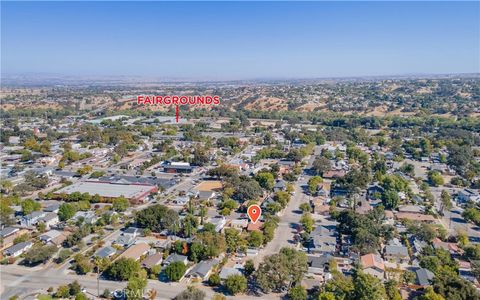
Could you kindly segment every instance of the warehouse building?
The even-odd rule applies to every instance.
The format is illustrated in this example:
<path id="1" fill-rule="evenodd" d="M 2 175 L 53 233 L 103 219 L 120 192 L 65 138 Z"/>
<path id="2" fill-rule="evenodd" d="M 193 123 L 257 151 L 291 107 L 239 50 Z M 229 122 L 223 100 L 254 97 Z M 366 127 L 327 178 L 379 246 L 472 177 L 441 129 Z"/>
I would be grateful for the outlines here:
<path id="1" fill-rule="evenodd" d="M 144 184 L 118 183 L 119 182 L 92 181 L 81 181 L 83 182 L 78 182 L 59 190 L 54 193 L 57 197 L 63 194 L 69 195 L 76 192 L 81 193 L 87 193 L 93 196 L 93 195 L 97 194 L 106 202 L 110 202 L 122 196 L 128 199 L 133 204 L 145 203 L 149 195 L 158 191 L 158 187 L 154 185 Z"/>

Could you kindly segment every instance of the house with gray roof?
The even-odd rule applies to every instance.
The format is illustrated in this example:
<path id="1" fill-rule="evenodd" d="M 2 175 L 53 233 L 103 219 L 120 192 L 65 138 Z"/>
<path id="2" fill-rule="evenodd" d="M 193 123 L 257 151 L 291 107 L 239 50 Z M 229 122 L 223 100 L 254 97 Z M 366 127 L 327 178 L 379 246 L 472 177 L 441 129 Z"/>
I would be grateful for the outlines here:
<path id="1" fill-rule="evenodd" d="M 416 283 L 419 285 L 423 286 L 427 286 L 431 285 L 431 281 L 433 280 L 434 276 L 434 274 L 430 271 L 428 269 L 422 268 L 418 268 L 420 269 L 415 270 L 416 278 Z"/>
<path id="2" fill-rule="evenodd" d="M 218 260 L 214 259 L 210 259 L 212 260 L 205 260 L 200 262 L 191 269 L 186 276 L 187 278 L 194 279 L 207 280 L 212 271 L 213 267 L 218 264 Z"/>
<path id="3" fill-rule="evenodd" d="M 107 258 L 113 256 L 117 251 L 115 248 L 109 246 L 99 249 L 95 255 L 96 257 L 103 258 Z"/>
<path id="4" fill-rule="evenodd" d="M 29 242 L 22 242 L 14 245 L 4 250 L 4 252 L 3 252 L 5 256 L 16 257 L 20 256 L 22 254 L 28 250 L 33 246 L 33 243 L 28 241 Z"/>
<path id="5" fill-rule="evenodd" d="M 20 221 L 21 225 L 27 227 L 31 226 L 35 226 L 39 221 L 39 220 L 47 215 L 47 213 L 42 211 L 35 211 L 22 217 Z"/>
<path id="6" fill-rule="evenodd" d="M 11 227 L 6 227 L 0 231 L 0 238 L 4 238 L 14 234 L 15 233 L 19 231 L 19 228 Z"/>
<path id="7" fill-rule="evenodd" d="M 391 245 L 386 245 L 384 249 L 384 258 L 389 261 L 393 261 L 399 263 L 405 263 L 409 261 L 410 260 L 410 256 L 409 255 L 408 250 L 405 246 Z"/>
<path id="8" fill-rule="evenodd" d="M 176 253 L 172 253 L 174 254 L 170 254 L 164 261 L 163 264 L 166 266 L 170 264 L 171 263 L 178 262 L 182 262 L 186 265 L 188 262 L 188 257 L 183 255 L 180 255 Z"/>
<path id="9" fill-rule="evenodd" d="M 150 269 L 155 266 L 161 264 L 163 259 L 163 254 L 159 252 L 148 256 L 141 262 L 142 267 Z"/>
<path id="10" fill-rule="evenodd" d="M 233 275 L 243 275 L 242 272 L 243 266 L 239 264 L 237 264 L 232 267 L 223 267 L 219 274 L 220 278 L 220 279 L 224 280 L 230 276 Z"/>

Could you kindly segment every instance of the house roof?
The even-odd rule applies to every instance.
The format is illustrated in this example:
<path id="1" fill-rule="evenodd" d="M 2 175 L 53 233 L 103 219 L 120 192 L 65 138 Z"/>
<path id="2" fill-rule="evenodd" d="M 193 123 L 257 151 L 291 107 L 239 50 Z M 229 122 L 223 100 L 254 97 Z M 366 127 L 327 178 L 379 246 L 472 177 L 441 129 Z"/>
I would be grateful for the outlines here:
<path id="1" fill-rule="evenodd" d="M 385 266 L 383 260 L 380 256 L 381 255 L 370 253 L 372 254 L 367 254 L 360 257 L 361 265 L 365 268 L 373 268 L 371 267 L 377 268 L 383 271 L 385 270 Z"/>
<path id="2" fill-rule="evenodd" d="M 427 269 L 423 268 L 422 268 L 415 270 L 417 281 L 417 283 L 422 286 L 430 285 L 430 281 L 433 279 L 434 275 L 432 272 Z"/>
<path id="3" fill-rule="evenodd" d="M 61 204 L 55 203 L 57 204 L 52 204 L 48 206 L 46 206 L 43 210 L 43 211 L 48 212 L 52 212 L 59 209 L 60 205 Z"/>
<path id="4" fill-rule="evenodd" d="M 18 229 L 20 228 L 9 227 L 7 227 L 5 228 L 0 231 L 0 237 L 3 238 L 13 234 L 14 233 L 20 230 Z"/>
<path id="5" fill-rule="evenodd" d="M 108 257 L 116 253 L 116 249 L 112 247 L 108 246 L 97 251 L 96 256 L 102 258 Z"/>
<path id="6" fill-rule="evenodd" d="M 161 263 L 163 259 L 163 254 L 161 253 L 155 253 L 155 254 L 148 256 L 141 262 L 142 266 L 148 268 L 152 268 L 152 267 Z"/>
<path id="7" fill-rule="evenodd" d="M 408 257 L 408 249 L 404 246 L 391 245 L 387 245 L 386 247 L 385 245 L 385 254 L 397 256 Z"/>
<path id="8" fill-rule="evenodd" d="M 169 264 L 175 262 L 185 262 L 187 260 L 187 256 L 176 254 L 178 253 L 175 253 L 171 254 L 166 258 L 164 262 L 165 264 Z"/>
<path id="9" fill-rule="evenodd" d="M 10 253 L 14 254 L 13 253 L 23 250 L 28 247 L 32 245 L 32 242 L 26 241 L 28 242 L 22 242 L 14 245 L 4 250 L 4 252 Z"/>
<path id="10" fill-rule="evenodd" d="M 210 260 L 202 261 L 195 265 L 188 274 L 188 276 L 197 276 L 203 278 L 205 278 L 213 267 L 219 262 L 215 259 L 212 259 Z"/>
<path id="11" fill-rule="evenodd" d="M 139 243 L 130 247 L 122 253 L 119 257 L 120 258 L 132 258 L 137 260 L 143 255 L 149 251 L 150 247 L 148 244 L 144 243 Z"/>
<path id="12" fill-rule="evenodd" d="M 248 231 L 261 231 L 261 228 L 263 224 L 264 223 L 259 221 L 254 224 L 252 223 L 248 223 L 247 230 Z"/>
<path id="13" fill-rule="evenodd" d="M 240 269 L 233 267 L 223 267 L 219 275 L 222 280 L 227 278 L 228 277 L 232 275 L 242 275 L 242 273 Z"/>
<path id="14" fill-rule="evenodd" d="M 328 255 L 324 255 L 320 256 L 307 256 L 309 266 L 311 267 L 318 268 L 323 268 L 330 262 L 333 257 L 334 256 Z"/>

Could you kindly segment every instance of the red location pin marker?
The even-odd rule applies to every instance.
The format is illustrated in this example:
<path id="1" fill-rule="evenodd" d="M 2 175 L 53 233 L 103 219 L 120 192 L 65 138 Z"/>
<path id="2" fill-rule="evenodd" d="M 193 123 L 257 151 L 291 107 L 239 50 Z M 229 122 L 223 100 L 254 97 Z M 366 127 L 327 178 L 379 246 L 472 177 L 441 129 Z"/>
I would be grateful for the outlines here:
<path id="1" fill-rule="evenodd" d="M 254 205 L 250 205 L 247 210 L 247 213 L 252 223 L 254 224 L 258 221 L 260 217 L 262 212 L 260 206 L 255 204 Z"/>

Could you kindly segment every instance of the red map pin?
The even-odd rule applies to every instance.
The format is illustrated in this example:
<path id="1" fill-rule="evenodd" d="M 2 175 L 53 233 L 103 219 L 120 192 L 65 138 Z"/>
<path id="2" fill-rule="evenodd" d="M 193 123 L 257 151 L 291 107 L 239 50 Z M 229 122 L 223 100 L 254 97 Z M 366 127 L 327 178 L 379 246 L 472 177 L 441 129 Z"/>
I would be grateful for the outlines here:
<path id="1" fill-rule="evenodd" d="M 261 209 L 259 205 L 253 204 L 255 205 L 250 205 L 247 210 L 247 213 L 252 223 L 254 224 L 257 222 L 261 215 Z"/>

